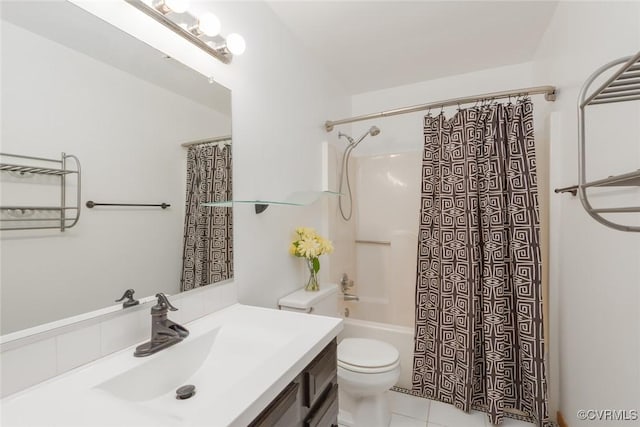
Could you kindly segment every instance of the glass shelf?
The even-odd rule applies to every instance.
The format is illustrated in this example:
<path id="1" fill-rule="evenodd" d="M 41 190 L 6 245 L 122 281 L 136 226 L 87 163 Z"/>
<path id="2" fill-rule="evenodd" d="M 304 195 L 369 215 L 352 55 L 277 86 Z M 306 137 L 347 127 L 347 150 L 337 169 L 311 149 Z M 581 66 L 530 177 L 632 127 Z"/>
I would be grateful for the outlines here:
<path id="1" fill-rule="evenodd" d="M 341 193 L 330 191 L 301 191 L 292 193 L 285 200 L 235 200 L 216 202 L 203 203 L 202 206 L 221 207 L 231 207 L 235 204 L 253 204 L 256 208 L 256 213 L 261 213 L 270 205 L 297 206 L 305 206 L 313 203 L 325 196 L 339 196 Z"/>

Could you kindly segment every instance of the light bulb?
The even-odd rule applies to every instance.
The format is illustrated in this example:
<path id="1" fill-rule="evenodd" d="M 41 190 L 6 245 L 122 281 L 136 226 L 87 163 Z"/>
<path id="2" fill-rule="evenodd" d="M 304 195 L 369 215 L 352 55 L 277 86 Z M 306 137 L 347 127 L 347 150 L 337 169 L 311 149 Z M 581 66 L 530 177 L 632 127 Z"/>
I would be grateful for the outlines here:
<path id="1" fill-rule="evenodd" d="M 188 8 L 188 1 L 184 0 L 164 0 L 164 2 L 165 6 L 173 12 L 180 14 L 180 13 L 184 13 Z"/>
<path id="2" fill-rule="evenodd" d="M 199 17 L 198 22 L 198 27 L 201 32 L 210 37 L 215 36 L 219 34 L 221 28 L 221 24 L 219 19 L 214 14 L 210 13 L 206 13 Z"/>
<path id="3" fill-rule="evenodd" d="M 227 36 L 226 40 L 226 44 L 227 48 L 232 54 L 236 55 L 240 55 L 246 50 L 246 45 L 245 41 L 243 37 L 236 33 L 232 33 Z"/>

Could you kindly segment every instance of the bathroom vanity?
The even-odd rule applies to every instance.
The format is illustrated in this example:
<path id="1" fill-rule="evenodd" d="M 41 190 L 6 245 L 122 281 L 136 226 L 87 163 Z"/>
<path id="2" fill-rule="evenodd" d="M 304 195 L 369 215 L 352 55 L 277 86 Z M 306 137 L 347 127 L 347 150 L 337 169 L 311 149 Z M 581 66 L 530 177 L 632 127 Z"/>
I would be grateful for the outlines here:
<path id="1" fill-rule="evenodd" d="M 269 405 L 250 425 L 250 427 L 291 427 L 295 426 L 314 427 L 333 427 L 338 425 L 337 345 L 335 338 Z"/>
<path id="2" fill-rule="evenodd" d="M 1 425 L 6 426 L 98 426 L 117 425 L 156 426 L 316 426 L 329 427 L 337 424 L 336 337 L 343 327 L 340 319 L 235 304 L 187 324 L 190 334 L 184 341 L 150 356 L 139 358 L 133 356 L 135 345 L 3 399 Z M 195 394 L 186 399 L 177 399 L 176 390 L 187 385 L 195 385 Z"/>

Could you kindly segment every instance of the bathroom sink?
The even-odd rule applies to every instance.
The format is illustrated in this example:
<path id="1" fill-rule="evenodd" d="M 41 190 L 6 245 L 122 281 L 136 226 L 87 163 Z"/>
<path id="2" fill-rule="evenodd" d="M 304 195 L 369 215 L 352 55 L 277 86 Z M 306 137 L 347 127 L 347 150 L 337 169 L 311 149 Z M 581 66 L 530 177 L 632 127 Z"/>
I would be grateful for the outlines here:
<path id="1" fill-rule="evenodd" d="M 200 369 L 207 358 L 211 356 L 212 347 L 221 328 L 217 328 L 194 339 L 186 339 L 182 342 L 151 357 L 148 361 L 130 369 L 99 385 L 96 388 L 107 392 L 114 396 L 130 402 L 136 402 L 150 400 L 174 391 L 181 386 L 187 384 L 190 378 Z"/>
<path id="2" fill-rule="evenodd" d="M 221 326 L 198 333 L 197 329 L 181 342 L 144 359 L 134 359 L 135 366 L 95 386 L 96 391 L 106 393 L 112 397 L 153 409 L 163 411 L 185 403 L 176 399 L 176 389 L 185 385 L 195 385 L 196 393 L 190 400 L 200 400 L 205 392 L 209 398 L 229 392 L 223 384 L 229 384 L 262 368 L 264 361 L 288 345 L 292 335 L 278 333 L 246 319 L 237 319 L 232 322 L 226 322 Z M 229 369 L 233 366 L 244 366 L 243 370 Z"/>
<path id="3" fill-rule="evenodd" d="M 3 426 L 23 426 L 46 425 L 50 427 L 73 427 L 134 425 L 138 427 L 176 427 L 208 425 L 242 427 L 248 425 L 339 331 L 342 320 L 235 304 L 186 325 L 191 334 L 182 341 L 147 357 L 133 357 L 135 345 L 2 401 L 1 422 Z M 176 399 L 176 389 L 186 385 L 195 385 L 195 394 L 186 399 Z"/>

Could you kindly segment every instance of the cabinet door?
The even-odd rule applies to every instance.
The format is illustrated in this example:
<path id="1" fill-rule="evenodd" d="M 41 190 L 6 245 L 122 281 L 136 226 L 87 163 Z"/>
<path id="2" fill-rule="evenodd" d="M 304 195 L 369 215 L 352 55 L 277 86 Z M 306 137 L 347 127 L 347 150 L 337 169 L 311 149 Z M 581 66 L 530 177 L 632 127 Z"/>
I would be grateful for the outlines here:
<path id="1" fill-rule="evenodd" d="M 248 427 L 296 427 L 300 425 L 300 406 L 298 396 L 299 382 L 291 382 L 276 398 Z"/>
<path id="2" fill-rule="evenodd" d="M 305 419 L 304 427 L 337 427 L 338 425 L 337 421 L 338 413 L 338 385 L 334 384 L 324 398 L 324 399 L 317 409 Z"/>
<path id="3" fill-rule="evenodd" d="M 316 400 L 327 388 L 332 381 L 333 383 L 337 375 L 337 345 L 335 339 L 310 363 L 304 373 L 304 406 L 308 408 L 313 407 Z"/>

